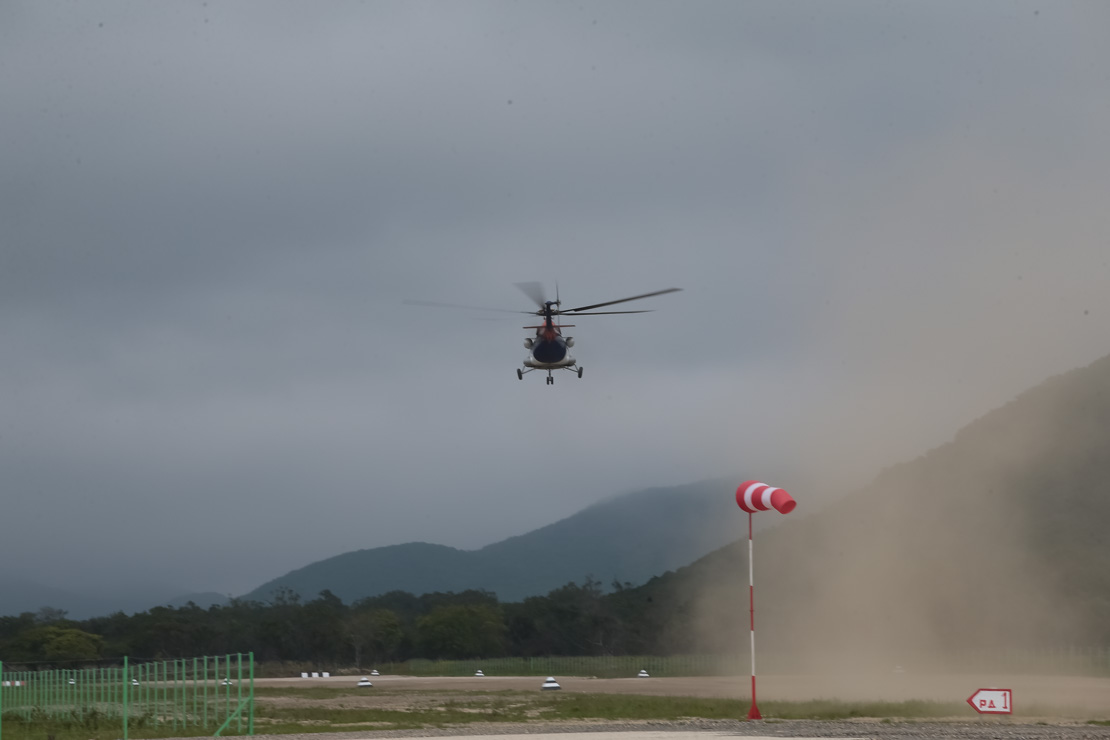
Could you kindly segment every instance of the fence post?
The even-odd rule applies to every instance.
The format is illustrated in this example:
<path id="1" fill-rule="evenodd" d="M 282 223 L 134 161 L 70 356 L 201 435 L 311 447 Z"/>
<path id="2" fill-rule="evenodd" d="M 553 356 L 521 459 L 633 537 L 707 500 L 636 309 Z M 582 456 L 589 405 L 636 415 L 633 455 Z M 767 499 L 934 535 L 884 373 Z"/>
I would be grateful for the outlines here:
<path id="1" fill-rule="evenodd" d="M 123 664 L 123 688 L 122 692 L 123 704 L 123 740 L 128 740 L 128 707 L 129 691 L 128 668 L 128 657 L 124 655 Z"/>
<path id="2" fill-rule="evenodd" d="M 227 720 L 230 721 L 231 717 L 231 700 L 230 683 L 224 684 L 225 708 L 225 715 Z M 231 672 L 231 657 L 230 653 L 224 656 L 224 677 L 230 680 Z"/>
<path id="3" fill-rule="evenodd" d="M 177 699 L 178 687 L 178 671 L 177 661 L 175 658 L 172 662 L 174 668 L 172 682 L 173 690 L 172 705 L 173 707 L 171 716 L 172 718 L 172 726 L 176 731 L 177 725 L 177 708 L 178 703 Z M 167 680 L 166 683 L 168 686 L 168 671 L 165 671 Z"/>
<path id="4" fill-rule="evenodd" d="M 237 700 L 240 707 L 242 704 L 242 696 L 243 690 L 242 681 L 243 677 L 242 662 L 242 654 L 241 652 L 237 654 L 237 679 L 236 683 L 237 691 Z M 242 735 L 242 712 L 240 711 L 238 720 L 237 721 L 237 733 Z"/>
<path id="5" fill-rule="evenodd" d="M 250 704 L 248 724 L 248 734 L 254 736 L 254 669 L 253 650 L 249 654 L 250 695 Z"/>
<path id="6" fill-rule="evenodd" d="M 188 681 L 187 660 L 184 658 L 180 658 L 180 683 L 177 689 L 180 697 L 181 719 L 181 725 L 183 729 L 188 726 Z M 175 659 L 175 665 L 179 660 Z"/>

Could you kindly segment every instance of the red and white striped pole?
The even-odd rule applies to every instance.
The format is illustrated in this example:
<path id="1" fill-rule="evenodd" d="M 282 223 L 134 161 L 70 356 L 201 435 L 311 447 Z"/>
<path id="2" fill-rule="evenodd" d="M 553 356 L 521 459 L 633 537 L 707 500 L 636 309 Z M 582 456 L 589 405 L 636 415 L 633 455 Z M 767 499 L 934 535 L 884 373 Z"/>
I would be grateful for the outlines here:
<path id="1" fill-rule="evenodd" d="M 756 699 L 756 679 L 755 646 L 754 599 L 754 571 L 753 548 L 753 513 L 749 511 L 749 591 L 750 615 L 750 646 L 751 668 L 751 707 L 748 714 L 748 719 L 763 719 L 758 709 Z"/>
<path id="2" fill-rule="evenodd" d="M 755 637 L 754 603 L 753 514 L 757 511 L 765 511 L 773 508 L 783 514 L 791 513 L 797 504 L 785 490 L 772 487 L 758 481 L 751 480 L 743 483 L 736 489 L 736 502 L 749 516 L 749 591 L 750 613 L 751 688 L 752 705 L 747 716 L 748 720 L 763 719 L 757 707 L 756 692 Z"/>

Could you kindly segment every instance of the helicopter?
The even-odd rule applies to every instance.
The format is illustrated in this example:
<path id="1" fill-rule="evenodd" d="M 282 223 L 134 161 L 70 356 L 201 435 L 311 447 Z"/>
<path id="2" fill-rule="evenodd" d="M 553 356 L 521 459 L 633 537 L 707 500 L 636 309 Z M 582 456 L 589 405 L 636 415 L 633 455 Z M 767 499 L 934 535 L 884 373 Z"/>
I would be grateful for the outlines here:
<path id="1" fill-rule="evenodd" d="M 534 330 L 535 335 L 524 339 L 524 345 L 530 352 L 523 362 L 523 367 L 516 370 L 517 377 L 522 381 L 525 374 L 538 370 L 547 372 L 546 384 L 554 385 L 553 373 L 557 370 L 567 370 L 576 373 L 580 379 L 584 370 L 568 350 L 574 346 L 574 337 L 562 335 L 563 329 L 572 328 L 576 325 L 556 323 L 556 318 L 565 315 L 577 316 L 645 313 L 649 310 L 603 311 L 592 311 L 594 309 L 680 291 L 680 288 L 670 288 L 620 299 L 591 304 L 562 310 L 557 285 L 555 301 L 547 300 L 543 287 L 539 282 L 515 283 L 518 288 L 536 304 L 538 311 L 510 311 L 538 316 L 542 320 L 536 325 L 522 327 L 528 330 Z M 491 309 L 423 301 L 405 301 L 408 303 L 441 307 L 501 311 L 506 309 Z"/>
<path id="2" fill-rule="evenodd" d="M 574 346 L 574 337 L 562 335 L 563 328 L 574 328 L 573 324 L 555 324 L 555 317 L 566 315 L 580 316 L 587 315 L 643 313 L 647 310 L 619 311 L 591 311 L 594 309 L 678 291 L 680 288 L 670 288 L 625 298 L 562 310 L 557 288 L 555 301 L 546 300 L 541 284 L 533 282 L 516 284 L 539 308 L 534 314 L 543 318 L 539 325 L 522 327 L 535 331 L 535 336 L 525 338 L 524 345 L 531 353 L 523 362 L 524 368 L 517 368 L 517 376 L 521 381 L 524 375 L 535 370 L 547 370 L 546 384 L 554 384 L 553 371 L 562 369 L 575 372 L 580 379 L 583 374 L 583 369 L 568 350 Z"/>

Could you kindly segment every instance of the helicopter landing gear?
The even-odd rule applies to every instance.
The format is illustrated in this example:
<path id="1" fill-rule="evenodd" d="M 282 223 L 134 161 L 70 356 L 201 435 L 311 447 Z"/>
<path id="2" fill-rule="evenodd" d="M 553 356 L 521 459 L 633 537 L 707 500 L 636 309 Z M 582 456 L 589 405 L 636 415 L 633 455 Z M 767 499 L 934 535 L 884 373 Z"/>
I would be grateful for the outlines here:
<path id="1" fill-rule="evenodd" d="M 549 370 L 549 374 L 546 380 L 546 384 L 551 385 L 555 384 L 554 383 L 554 377 L 550 374 Z"/>
<path id="2" fill-rule="evenodd" d="M 583 373 L 583 369 L 582 367 L 578 367 L 577 371 L 577 375 L 581 380 Z"/>
<path id="3" fill-rule="evenodd" d="M 516 371 L 519 380 L 523 380 L 523 374 L 522 370 L 518 368 Z"/>

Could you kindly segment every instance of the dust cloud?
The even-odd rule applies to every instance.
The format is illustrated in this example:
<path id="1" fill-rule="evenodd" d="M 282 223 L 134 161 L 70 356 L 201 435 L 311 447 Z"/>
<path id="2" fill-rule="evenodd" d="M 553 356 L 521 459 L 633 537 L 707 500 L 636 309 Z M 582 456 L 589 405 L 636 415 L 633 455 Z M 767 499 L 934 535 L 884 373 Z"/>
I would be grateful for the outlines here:
<path id="1" fill-rule="evenodd" d="M 769 673 L 946 671 L 998 666 L 998 656 L 1030 649 L 1084 644 L 1092 636 L 1091 596 L 1060 545 L 1076 540 L 1068 532 L 1099 512 L 1085 507 L 1102 440 L 1082 419 L 1110 412 L 1110 362 L 1109 358 L 1036 388 L 965 428 L 950 442 L 917 459 L 886 470 L 863 490 L 806 512 L 803 504 L 788 518 L 771 512 L 754 516 L 776 519 L 774 526 L 755 535 L 754 552 L 757 653 L 762 670 Z M 699 571 L 694 601 L 699 642 L 710 650 L 748 655 L 748 543 L 745 539 L 718 553 Z"/>
<path id="2" fill-rule="evenodd" d="M 1091 606 L 1110 586 L 1110 559 L 1093 522 L 1106 521 L 1104 453 L 1110 443 L 1110 358 L 1014 395 L 1049 376 L 1106 353 L 1105 323 L 1091 319 L 1110 315 L 1105 244 L 1106 214 L 1090 202 L 1103 176 L 1079 159 L 1044 174 L 1011 156 L 1014 132 L 1001 136 L 952 132 L 835 184 L 814 177 L 808 243 L 815 245 L 800 263 L 822 278 L 805 286 L 826 292 L 824 310 L 812 314 L 810 357 L 820 359 L 819 375 L 783 368 L 756 380 L 775 405 L 750 403 L 742 416 L 755 429 L 773 428 L 789 443 L 793 466 L 772 474 L 750 474 L 791 490 L 800 503 L 792 515 L 756 514 L 768 529 L 754 538 L 757 657 L 767 671 L 966 669 L 1004 650 L 1090 644 L 1107 636 Z M 695 605 L 698 640 L 709 650 L 748 654 L 747 541 L 716 554 L 699 572 Z M 855 482 L 847 495 L 827 496 L 820 488 L 826 481 Z M 906 461 L 872 476 L 896 459 Z M 791 425 L 789 437 L 774 425 Z"/>

